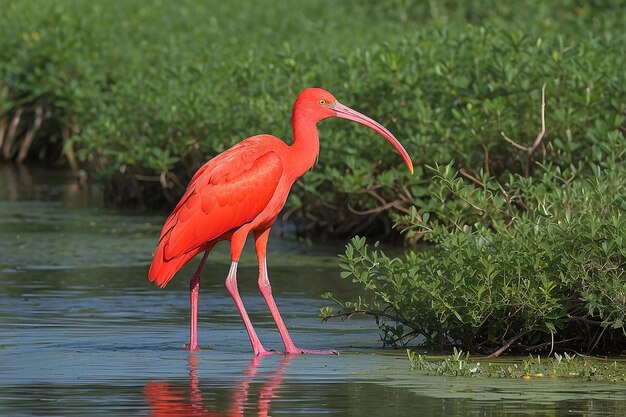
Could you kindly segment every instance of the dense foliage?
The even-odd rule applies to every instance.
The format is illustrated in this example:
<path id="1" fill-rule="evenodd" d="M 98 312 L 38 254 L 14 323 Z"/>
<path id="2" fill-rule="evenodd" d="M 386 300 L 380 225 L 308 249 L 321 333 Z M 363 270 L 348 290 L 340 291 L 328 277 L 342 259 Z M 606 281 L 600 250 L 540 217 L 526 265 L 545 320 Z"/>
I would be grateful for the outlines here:
<path id="1" fill-rule="evenodd" d="M 408 214 L 396 217 L 397 226 L 410 240 L 423 237 L 434 246 L 429 251 L 411 252 L 403 258 L 387 257 L 381 250 L 371 250 L 362 238 L 352 240 L 341 260 L 342 276 L 360 283 L 367 294 L 357 301 L 336 300 L 341 307 L 340 316 L 362 312 L 376 316 L 386 344 L 403 344 L 417 335 L 420 342 L 440 349 L 455 345 L 473 351 L 499 353 L 511 347 L 520 350 L 572 349 L 587 352 L 622 352 L 626 346 L 626 215 L 624 115 L 623 76 L 625 50 L 606 44 L 625 37 L 616 25 L 596 25 L 604 16 L 600 13 L 584 29 L 569 20 L 556 24 L 563 34 L 577 27 L 567 38 L 491 32 L 482 28 L 470 28 L 448 42 L 445 52 L 418 73 L 429 81 L 417 83 L 428 103 L 414 137 L 433 161 L 447 161 L 430 169 L 431 180 L 418 191 L 411 189 L 414 199 Z M 324 317 L 335 316 L 331 308 L 323 310 Z M 541 96 L 539 85 L 543 83 L 545 98 Z"/>
<path id="2" fill-rule="evenodd" d="M 566 348 L 581 352 L 597 351 L 619 353 L 626 347 L 626 171 L 623 162 L 626 158 L 626 142 L 619 132 L 610 132 L 604 140 L 609 155 L 605 160 L 606 168 L 594 164 L 586 178 L 578 179 L 579 170 L 573 168 L 543 167 L 543 173 L 532 178 L 511 173 L 501 182 L 489 177 L 481 186 L 465 183 L 449 165 L 432 168 L 434 174 L 430 188 L 431 198 L 441 204 L 437 216 L 416 212 L 401 221 L 409 232 L 418 231 L 434 244 L 433 250 L 408 253 L 404 258 L 390 258 L 378 249 L 371 250 L 363 238 L 354 238 L 341 258 L 342 276 L 360 283 L 367 292 L 367 297 L 356 302 L 340 302 L 342 315 L 360 312 L 377 316 L 387 344 L 399 344 L 419 335 L 422 343 L 442 349 L 451 345 L 474 351 L 500 352 L 510 347 L 534 351 Z M 322 311 L 327 318 L 335 315 L 331 308 Z"/>
<path id="3" fill-rule="evenodd" d="M 601 147 L 587 132 L 599 121 L 612 128 L 621 122 L 626 86 L 617 68 L 624 68 L 624 33 L 614 29 L 621 26 L 621 2 L 533 1 L 522 4 L 479 0 L 434 2 L 398 0 L 388 2 L 310 1 L 293 8 L 289 1 L 270 0 L 254 6 L 242 1 L 108 1 L 63 0 L 27 2 L 0 0 L 0 139 L 5 159 L 65 157 L 71 165 L 85 167 L 106 184 L 110 197 L 118 201 L 153 205 L 173 204 L 193 172 L 207 159 L 250 134 L 270 132 L 289 140 L 289 110 L 295 96 L 305 86 L 317 85 L 331 90 L 344 102 L 385 123 L 407 147 L 418 170 L 413 178 L 405 172 L 397 155 L 377 135 L 347 122 L 320 123 L 322 145 L 320 164 L 300 182 L 289 199 L 286 214 L 303 226 L 342 236 L 355 232 L 391 235 L 390 209 L 409 214 L 411 206 L 428 205 L 428 175 L 419 167 L 452 161 L 469 173 L 483 169 L 490 175 L 532 169 L 532 161 L 515 151 L 500 137 L 500 130 L 522 142 L 536 133 L 541 85 L 546 84 L 549 139 L 537 157 L 563 165 L 585 158 L 602 159 Z"/>

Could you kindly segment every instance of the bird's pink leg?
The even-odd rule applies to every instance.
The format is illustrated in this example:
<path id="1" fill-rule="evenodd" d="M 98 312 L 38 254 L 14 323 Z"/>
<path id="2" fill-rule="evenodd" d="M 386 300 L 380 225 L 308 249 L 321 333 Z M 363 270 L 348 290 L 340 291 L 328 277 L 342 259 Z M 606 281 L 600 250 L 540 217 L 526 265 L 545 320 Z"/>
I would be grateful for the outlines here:
<path id="1" fill-rule="evenodd" d="M 270 354 L 271 352 L 264 348 L 253 327 L 239 294 L 236 278 L 237 262 L 233 261 L 226 280 L 226 287 L 233 299 L 246 328 L 255 355 L 260 356 Z"/>
<path id="2" fill-rule="evenodd" d="M 258 285 L 261 293 L 266 302 L 279 331 L 282 340 L 285 347 L 285 353 L 290 354 L 339 354 L 338 350 L 316 350 L 302 349 L 295 346 L 290 336 L 274 300 L 267 272 L 266 253 L 266 247 L 270 228 L 264 231 L 255 235 L 255 248 L 257 253 L 259 265 L 259 274 Z"/>
<path id="3" fill-rule="evenodd" d="M 197 341 L 197 326 L 198 304 L 199 289 L 202 269 L 208 255 L 208 251 L 206 251 L 196 271 L 190 281 L 190 303 L 191 307 L 190 330 L 190 344 L 185 345 L 185 349 L 194 351 L 199 349 Z"/>

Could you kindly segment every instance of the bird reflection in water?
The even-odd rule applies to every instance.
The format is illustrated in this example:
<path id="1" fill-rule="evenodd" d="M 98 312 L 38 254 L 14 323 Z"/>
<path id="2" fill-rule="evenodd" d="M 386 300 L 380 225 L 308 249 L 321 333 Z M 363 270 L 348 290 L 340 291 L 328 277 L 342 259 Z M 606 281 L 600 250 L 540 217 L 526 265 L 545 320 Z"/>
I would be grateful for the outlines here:
<path id="1" fill-rule="evenodd" d="M 198 377 L 198 355 L 191 353 L 188 360 L 189 376 L 189 391 L 184 386 L 163 382 L 147 382 L 144 391 L 150 412 L 149 417 L 179 416 L 204 417 L 227 417 L 243 416 L 246 408 L 250 409 L 254 405 L 253 399 L 249 399 L 250 386 L 257 373 L 258 368 L 263 358 L 259 356 L 254 357 L 245 371 L 244 376 L 235 386 L 226 410 L 210 410 L 204 403 Z M 258 416 L 268 416 L 271 402 L 276 396 L 289 363 L 294 355 L 286 355 L 280 362 L 276 370 L 271 373 L 263 383 L 256 402 Z"/>

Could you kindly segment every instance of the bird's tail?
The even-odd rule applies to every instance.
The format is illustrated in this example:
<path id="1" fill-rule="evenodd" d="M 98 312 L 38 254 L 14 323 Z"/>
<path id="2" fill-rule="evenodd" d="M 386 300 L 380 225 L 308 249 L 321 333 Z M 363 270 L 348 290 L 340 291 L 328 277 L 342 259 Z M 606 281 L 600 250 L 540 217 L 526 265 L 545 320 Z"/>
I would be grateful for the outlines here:
<path id="1" fill-rule="evenodd" d="M 204 249 L 202 247 L 183 254 L 177 257 L 169 259 L 165 258 L 165 248 L 169 240 L 167 235 L 165 238 L 160 241 L 155 254 L 148 274 L 148 278 L 157 285 L 163 289 L 176 273 L 183 266 L 196 255 Z"/>

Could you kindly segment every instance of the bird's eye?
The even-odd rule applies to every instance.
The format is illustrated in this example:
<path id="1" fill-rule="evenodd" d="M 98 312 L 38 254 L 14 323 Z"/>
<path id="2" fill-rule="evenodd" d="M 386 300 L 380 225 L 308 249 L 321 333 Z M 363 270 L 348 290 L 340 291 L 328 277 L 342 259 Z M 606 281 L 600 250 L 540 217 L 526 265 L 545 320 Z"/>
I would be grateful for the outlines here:
<path id="1" fill-rule="evenodd" d="M 322 99 L 319 101 L 319 104 L 323 106 L 324 105 L 326 104 L 326 100 Z"/>

